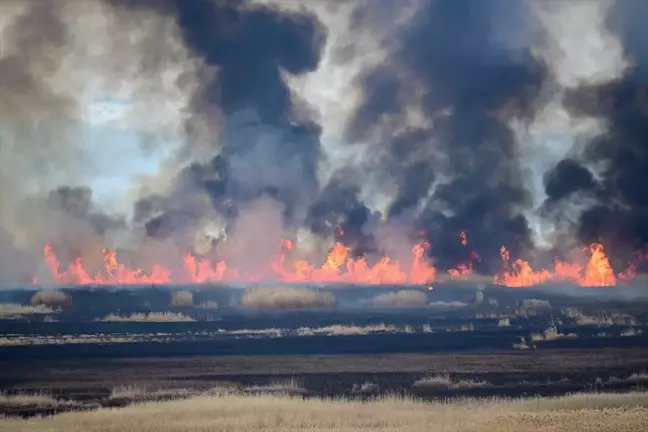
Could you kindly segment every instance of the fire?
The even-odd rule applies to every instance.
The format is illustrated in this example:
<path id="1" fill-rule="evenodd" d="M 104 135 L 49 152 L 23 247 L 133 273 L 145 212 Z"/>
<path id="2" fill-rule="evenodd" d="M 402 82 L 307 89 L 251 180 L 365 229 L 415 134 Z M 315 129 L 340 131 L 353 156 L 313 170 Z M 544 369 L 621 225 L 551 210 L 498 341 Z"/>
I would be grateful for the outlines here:
<path id="1" fill-rule="evenodd" d="M 171 272 L 163 267 L 158 265 L 154 266 L 150 274 L 146 274 L 140 269 L 132 269 L 117 261 L 116 253 L 107 249 L 103 249 L 105 273 L 99 273 L 94 276 L 89 275 L 83 266 L 82 258 L 78 257 L 63 271 L 60 270 L 60 262 L 56 256 L 50 244 L 46 244 L 44 250 L 44 256 L 52 277 L 55 282 L 59 284 L 72 284 L 89 285 L 94 284 L 98 285 L 107 284 L 163 284 L 171 282 Z M 34 283 L 39 282 L 34 277 Z"/>
<path id="2" fill-rule="evenodd" d="M 450 269 L 447 272 L 452 279 L 465 279 L 469 276 L 473 274 L 473 266 L 475 261 L 482 261 L 478 254 L 473 250 L 469 255 L 469 259 L 465 262 L 459 264 L 456 268 Z M 463 231 L 459 233 L 459 237 L 462 245 L 465 246 L 468 244 L 466 232 Z"/>
<path id="3" fill-rule="evenodd" d="M 631 267 L 617 277 L 612 268 L 601 244 L 595 243 L 582 250 L 589 253 L 589 259 L 585 266 L 560 260 L 556 258 L 554 262 L 554 272 L 545 269 L 534 270 L 528 261 L 519 259 L 510 264 L 510 252 L 503 246 L 500 251 L 505 269 L 501 274 L 495 277 L 495 283 L 501 285 L 512 287 L 523 287 L 553 282 L 566 282 L 573 283 L 583 286 L 594 287 L 615 286 L 618 278 L 629 281 L 637 274 L 632 272 Z"/>
<path id="4" fill-rule="evenodd" d="M 240 281 L 252 282 L 265 281 L 281 281 L 289 283 L 330 283 L 375 284 L 429 284 L 435 279 L 436 271 L 425 253 L 430 244 L 421 243 L 414 246 L 412 250 L 413 258 L 409 271 L 404 271 L 399 263 L 387 257 L 380 258 L 374 265 L 370 265 L 364 257 L 355 259 L 350 256 L 350 249 L 337 241 L 322 265 L 316 266 L 304 260 L 297 260 L 287 265 L 287 253 L 295 248 L 294 242 L 281 238 L 282 253 L 265 268 L 250 272 L 243 272 L 235 267 L 230 267 L 224 260 L 214 262 L 187 254 L 183 255 L 183 272 L 179 274 L 172 274 L 171 270 L 158 265 L 154 266 L 151 273 L 147 273 L 140 269 L 131 269 L 118 261 L 116 252 L 104 249 L 104 269 L 93 277 L 84 269 L 82 259 L 77 257 L 65 270 L 61 270 L 61 264 L 49 243 L 44 248 L 45 259 L 53 279 L 58 284 L 94 285 L 113 284 L 119 285 L 146 284 L 231 282 Z M 39 283 L 34 277 L 33 283 Z"/>
<path id="5" fill-rule="evenodd" d="M 93 275 L 87 270 L 81 257 L 76 258 L 64 270 L 50 243 L 45 245 L 44 258 L 53 282 L 57 284 L 88 285 L 110 284 L 114 285 L 233 282 L 256 282 L 265 281 L 295 283 L 340 283 L 373 285 L 380 284 L 405 284 L 426 285 L 431 291 L 438 272 L 427 255 L 430 243 L 423 241 L 413 246 L 411 265 L 407 267 L 385 255 L 371 264 L 366 257 L 352 257 L 350 248 L 339 242 L 334 244 L 324 261 L 318 265 L 302 259 L 290 258 L 296 248 L 292 240 L 280 239 L 281 252 L 266 265 L 253 271 L 243 270 L 229 264 L 223 260 L 214 261 L 189 254 L 183 255 L 181 268 L 175 271 L 160 265 L 153 266 L 150 273 L 138 268 L 132 268 L 119 261 L 115 251 L 103 249 L 103 268 Z M 502 271 L 493 278 L 495 284 L 511 287 L 525 287 L 548 283 L 565 282 L 590 287 L 604 287 L 632 281 L 637 272 L 637 263 L 631 263 L 625 271 L 615 275 L 602 244 L 593 243 L 582 250 L 588 257 L 584 265 L 565 261 L 556 258 L 552 269 L 534 269 L 530 263 L 522 259 L 512 260 L 509 249 L 502 245 L 500 253 L 503 264 Z M 465 280 L 469 276 L 474 274 L 474 263 L 481 260 L 478 254 L 472 250 L 467 260 L 447 272 L 451 279 Z M 462 245 L 467 246 L 467 235 L 463 232 L 459 235 Z M 38 280 L 33 277 L 32 284 L 39 284 Z M 636 256 L 637 262 L 645 256 Z"/>

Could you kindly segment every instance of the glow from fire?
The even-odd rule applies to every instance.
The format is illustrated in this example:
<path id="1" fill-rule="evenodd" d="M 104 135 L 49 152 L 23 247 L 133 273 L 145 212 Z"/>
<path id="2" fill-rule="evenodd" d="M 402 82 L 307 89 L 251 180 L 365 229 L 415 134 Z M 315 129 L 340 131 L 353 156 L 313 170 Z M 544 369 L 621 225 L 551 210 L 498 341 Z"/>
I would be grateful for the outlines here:
<path id="1" fill-rule="evenodd" d="M 504 270 L 493 279 L 496 284 L 512 287 L 520 287 L 559 282 L 567 282 L 577 284 L 581 286 L 597 287 L 612 286 L 616 285 L 618 279 L 630 282 L 636 273 L 631 270 L 635 265 L 631 264 L 629 269 L 617 276 L 613 270 L 601 244 L 594 243 L 582 250 L 588 254 L 588 260 L 585 266 L 565 261 L 556 258 L 554 262 L 554 270 L 552 271 L 546 269 L 534 270 L 529 262 L 521 259 L 511 262 L 509 252 L 503 245 L 500 251 L 504 265 Z"/>
<path id="2" fill-rule="evenodd" d="M 350 248 L 339 242 L 335 243 L 324 260 L 320 265 L 301 259 L 291 259 L 291 252 L 295 250 L 294 242 L 287 239 L 280 239 L 281 252 L 266 265 L 253 271 L 245 271 L 222 260 L 214 261 L 189 254 L 184 255 L 182 269 L 175 272 L 161 265 L 154 265 L 149 272 L 136 268 L 132 268 L 119 261 L 115 251 L 103 249 L 103 269 L 93 274 L 87 271 L 81 257 L 77 257 L 64 270 L 51 245 L 47 244 L 44 249 L 44 258 L 54 283 L 62 285 L 129 285 L 183 283 L 281 282 L 290 283 L 336 283 L 369 285 L 392 284 L 426 285 L 432 290 L 432 283 L 438 280 L 437 271 L 427 253 L 430 246 L 426 241 L 413 245 L 411 265 L 405 266 L 387 256 L 378 259 L 371 265 L 365 257 L 352 258 Z M 587 263 L 582 265 L 555 258 L 553 269 L 534 269 L 530 263 L 522 259 L 512 260 L 505 246 L 500 249 L 503 266 L 501 271 L 493 277 L 493 284 L 511 287 L 525 287 L 543 284 L 564 282 L 589 287 L 604 287 L 632 281 L 637 272 L 636 263 L 644 257 L 637 256 L 624 272 L 616 274 L 612 268 L 602 245 L 595 243 L 583 248 Z M 447 276 L 452 280 L 466 280 L 476 275 L 474 265 L 481 260 L 476 252 L 470 251 L 468 260 L 447 271 Z M 466 248 L 468 243 L 466 233 L 460 233 L 461 244 Z M 32 283 L 39 284 L 38 280 L 34 278 Z"/>

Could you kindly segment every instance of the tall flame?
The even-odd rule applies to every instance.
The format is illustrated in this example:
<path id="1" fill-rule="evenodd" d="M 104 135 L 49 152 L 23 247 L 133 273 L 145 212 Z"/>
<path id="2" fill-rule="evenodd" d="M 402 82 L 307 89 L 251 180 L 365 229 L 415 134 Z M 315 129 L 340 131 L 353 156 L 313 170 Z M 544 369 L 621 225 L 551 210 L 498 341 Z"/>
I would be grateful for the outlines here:
<path id="1" fill-rule="evenodd" d="M 305 260 L 298 260 L 290 264 L 286 264 L 286 252 L 294 249 L 294 243 L 286 239 L 281 239 L 282 253 L 265 268 L 250 272 L 243 272 L 235 267 L 231 267 L 224 261 L 213 262 L 187 254 L 183 255 L 184 274 L 172 275 L 171 270 L 159 265 L 154 266 L 149 274 L 138 268 L 132 269 L 119 262 L 115 251 L 103 249 L 104 261 L 104 270 L 91 277 L 84 268 L 82 258 L 77 258 L 65 270 L 61 270 L 61 264 L 49 243 L 44 248 L 45 259 L 53 279 L 58 284 L 96 285 L 109 284 L 162 284 L 176 282 L 192 282 L 197 283 L 242 281 L 255 282 L 267 280 L 289 282 L 376 284 L 426 284 L 434 281 L 436 270 L 426 256 L 427 243 L 416 244 L 412 249 L 413 261 L 409 271 L 402 270 L 399 262 L 386 257 L 380 259 L 372 266 L 363 257 L 355 259 L 350 256 L 350 249 L 339 242 L 334 245 L 323 264 L 317 267 Z M 39 283 L 34 277 L 33 283 Z"/>
<path id="2" fill-rule="evenodd" d="M 597 242 L 582 250 L 589 253 L 589 259 L 585 266 L 560 260 L 556 258 L 554 262 L 554 272 L 544 269 L 535 271 L 527 260 L 518 259 L 511 264 L 509 251 L 502 245 L 501 254 L 505 269 L 501 274 L 495 277 L 495 283 L 511 287 L 522 287 L 560 281 L 574 283 L 582 286 L 599 287 L 616 285 L 617 278 L 602 245 Z M 627 269 L 622 280 L 629 281 L 635 276 Z"/>
<path id="3" fill-rule="evenodd" d="M 131 268 L 120 262 L 115 251 L 103 249 L 103 269 L 93 275 L 88 272 L 81 257 L 76 258 L 62 271 L 60 261 L 49 243 L 44 246 L 44 257 L 54 283 L 59 284 L 90 285 L 112 284 L 116 285 L 186 283 L 282 281 L 288 283 L 342 283 L 374 285 L 379 284 L 406 284 L 429 285 L 436 280 L 437 271 L 426 254 L 431 244 L 424 241 L 413 246 L 411 265 L 406 269 L 397 261 L 385 256 L 370 265 L 365 257 L 352 258 L 350 248 L 339 242 L 335 243 L 322 264 L 316 265 L 306 260 L 293 260 L 288 257 L 295 248 L 294 242 L 287 239 L 280 239 L 281 252 L 267 265 L 253 271 L 244 271 L 221 260 L 213 261 L 188 254 L 184 254 L 182 270 L 174 272 L 161 265 L 154 265 L 149 273 L 137 268 Z M 632 281 L 638 271 L 635 261 L 623 272 L 616 275 L 601 244 L 595 243 L 584 248 L 583 252 L 587 254 L 587 262 L 584 266 L 555 258 L 553 270 L 543 269 L 535 270 L 529 262 L 522 259 L 512 260 L 508 249 L 502 245 L 500 253 L 503 264 L 502 271 L 493 278 L 495 284 L 511 287 L 526 287 L 546 283 L 567 282 L 589 287 L 604 287 Z M 480 261 L 479 255 L 472 250 L 467 260 L 447 272 L 451 279 L 464 280 L 474 273 L 473 263 Z M 463 246 L 468 244 L 466 234 L 462 232 L 459 236 Z M 637 255 L 636 262 L 646 257 Z M 32 283 L 39 284 L 38 280 L 34 277 Z"/>

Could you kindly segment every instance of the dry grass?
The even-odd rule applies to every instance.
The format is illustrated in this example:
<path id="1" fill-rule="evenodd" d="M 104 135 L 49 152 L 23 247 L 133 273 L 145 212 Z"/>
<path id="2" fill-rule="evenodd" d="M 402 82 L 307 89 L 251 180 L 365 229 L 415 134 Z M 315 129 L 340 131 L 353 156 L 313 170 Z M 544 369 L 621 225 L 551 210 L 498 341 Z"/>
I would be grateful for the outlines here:
<path id="1" fill-rule="evenodd" d="M 268 328 L 264 329 L 250 329 L 228 330 L 230 331 L 224 330 L 219 330 L 219 333 L 234 335 L 244 335 L 259 336 L 280 337 L 284 334 L 283 330 L 278 328 Z"/>
<path id="2" fill-rule="evenodd" d="M 551 308 L 551 303 L 548 301 L 536 299 L 526 299 L 522 300 L 521 305 L 523 308 L 532 309 L 546 309 Z"/>
<path id="3" fill-rule="evenodd" d="M 383 308 L 396 307 L 425 307 L 428 302 L 427 294 L 423 292 L 415 290 L 401 290 L 399 291 L 380 294 L 371 299 L 370 304 L 375 307 Z"/>
<path id="4" fill-rule="evenodd" d="M 15 346 L 38 345 L 54 345 L 77 344 L 101 344 L 124 343 L 132 343 L 141 342 L 142 338 L 134 336 L 117 336 L 83 335 L 64 335 L 60 336 L 22 336 L 0 337 L 0 346 Z"/>
<path id="5" fill-rule="evenodd" d="M 53 290 L 40 290 L 33 295 L 30 300 L 30 304 L 34 306 L 42 305 L 54 309 L 59 309 L 68 305 L 71 304 L 72 299 L 70 295 L 61 291 Z"/>
<path id="6" fill-rule="evenodd" d="M 648 384 L 648 374 L 644 373 L 634 373 L 629 376 L 625 378 L 612 377 L 606 382 L 611 383 L 615 383 L 638 384 Z"/>
<path id="7" fill-rule="evenodd" d="M 470 306 L 470 304 L 464 302 L 456 301 L 447 302 L 443 301 L 438 301 L 436 302 L 431 302 L 428 306 L 432 308 L 441 309 L 456 309 L 465 308 Z"/>
<path id="8" fill-rule="evenodd" d="M 484 295 L 483 291 L 480 290 L 475 293 L 475 305 L 481 305 L 484 301 Z"/>
<path id="9" fill-rule="evenodd" d="M 46 394 L 32 394 L 22 393 L 13 395 L 5 394 L 0 394 L 0 407 L 18 409 L 41 409 L 65 407 L 72 407 L 78 405 L 78 402 L 60 400 L 56 399 L 50 395 Z"/>
<path id="10" fill-rule="evenodd" d="M 376 383 L 372 383 L 372 382 L 367 381 L 359 385 L 355 383 L 351 391 L 355 394 L 366 394 L 375 393 L 379 391 L 379 387 Z"/>
<path id="11" fill-rule="evenodd" d="M 256 309 L 278 309 L 282 310 L 293 309 L 305 309 L 328 308 L 336 306 L 335 298 L 332 293 L 320 291 L 299 287 L 255 287 L 246 289 L 241 300 L 241 306 L 245 308 Z"/>
<path id="12" fill-rule="evenodd" d="M 365 326 L 341 325 L 333 325 L 324 327 L 316 328 L 303 327 L 298 329 L 297 332 L 300 335 L 305 336 L 321 334 L 334 335 L 363 335 L 373 333 L 393 333 L 399 331 L 407 332 L 407 328 L 400 329 L 391 325 L 386 325 L 383 323 L 373 325 Z"/>
<path id="13" fill-rule="evenodd" d="M 209 301 L 204 301 L 199 304 L 198 307 L 198 308 L 207 309 L 217 309 L 219 306 L 217 302 L 216 301 L 208 300 Z"/>
<path id="14" fill-rule="evenodd" d="M 196 321 L 188 315 L 180 313 L 164 312 L 161 313 L 155 312 L 149 313 L 137 313 L 126 315 L 109 314 L 100 321 L 109 322 L 191 322 Z"/>
<path id="15" fill-rule="evenodd" d="M 474 325 L 471 323 L 466 323 L 468 324 L 463 324 L 460 326 L 454 328 L 448 329 L 447 330 L 447 331 L 451 331 L 464 332 L 474 331 Z"/>
<path id="16" fill-rule="evenodd" d="M 564 339 L 575 338 L 579 337 L 574 333 L 564 334 L 559 332 L 555 326 L 551 326 L 546 329 L 542 332 L 538 333 L 533 333 L 531 336 L 531 340 L 536 342 L 539 341 L 550 341 Z"/>
<path id="17" fill-rule="evenodd" d="M 612 313 L 604 315 L 599 315 L 593 316 L 584 314 L 583 312 L 577 309 L 569 308 L 564 311 L 565 315 L 574 321 L 575 324 L 585 326 L 598 326 L 602 327 L 619 325 L 632 326 L 637 325 L 636 319 L 630 315 L 618 313 Z"/>
<path id="18" fill-rule="evenodd" d="M 534 346 L 536 345 L 529 345 L 524 337 L 520 337 L 520 341 L 517 343 L 513 343 L 512 347 L 515 349 L 522 350 L 528 350 L 536 347 Z"/>
<path id="19" fill-rule="evenodd" d="M 170 399 L 183 398 L 200 395 L 195 391 L 187 389 L 149 389 L 143 386 L 133 385 L 126 385 L 113 388 L 108 400 L 123 400 L 139 402 L 148 401 L 153 401 L 163 399 Z"/>
<path id="20" fill-rule="evenodd" d="M 458 389 L 481 388 L 489 387 L 492 385 L 486 381 L 464 380 L 453 381 L 448 374 L 444 375 L 439 375 L 428 377 L 424 377 L 416 381 L 411 385 L 415 388 L 420 389 L 436 389 L 440 390 L 445 389 Z"/>
<path id="21" fill-rule="evenodd" d="M 57 311 L 50 307 L 42 304 L 34 305 L 24 305 L 8 303 L 0 304 L 0 318 L 14 318 L 29 315 L 35 315 L 50 314 L 57 313 Z"/>
<path id="22" fill-rule="evenodd" d="M 621 332 L 620 336 L 623 337 L 629 337 L 641 335 L 644 332 L 640 329 L 636 328 L 629 328 Z"/>
<path id="23" fill-rule="evenodd" d="M 225 395 L 221 396 L 203 396 L 177 401 L 140 404 L 117 410 L 102 409 L 90 412 L 68 413 L 53 417 L 26 420 L 8 419 L 0 422 L 0 432 L 77 432 L 159 432 L 246 431 L 299 431 L 364 432 L 373 431 L 496 432 L 519 431 L 531 432 L 568 431 L 634 432 L 648 429 L 648 393 L 614 394 L 573 395 L 565 397 L 510 400 L 463 400 L 451 402 L 425 403 L 407 399 L 385 398 L 368 402 L 336 400 L 318 400 L 266 395 L 256 396 Z"/>
<path id="24" fill-rule="evenodd" d="M 637 382 L 648 382 L 648 374 L 646 373 L 632 373 L 626 380 L 626 381 Z"/>
<path id="25" fill-rule="evenodd" d="M 188 290 L 181 290 L 183 291 L 172 292 L 170 296 L 170 302 L 172 306 L 193 306 L 193 293 Z"/>
<path id="26" fill-rule="evenodd" d="M 301 382 L 293 378 L 290 379 L 273 381 L 265 385 L 256 385 L 247 387 L 243 391 L 246 393 L 263 393 L 267 394 L 271 393 L 278 394 L 292 394 L 305 393 L 306 391 Z"/>
<path id="27" fill-rule="evenodd" d="M 507 328 L 511 326 L 510 319 L 508 318 L 502 318 L 504 319 L 499 319 L 497 326 L 501 328 Z"/>

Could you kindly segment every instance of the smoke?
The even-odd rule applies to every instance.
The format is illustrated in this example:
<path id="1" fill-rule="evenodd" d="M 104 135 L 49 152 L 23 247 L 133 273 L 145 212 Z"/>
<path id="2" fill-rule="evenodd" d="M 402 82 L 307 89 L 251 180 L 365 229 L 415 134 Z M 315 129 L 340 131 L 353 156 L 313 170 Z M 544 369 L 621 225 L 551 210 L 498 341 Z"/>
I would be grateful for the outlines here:
<path id="1" fill-rule="evenodd" d="M 25 282 L 37 272 L 45 242 L 55 243 L 63 256 L 87 255 L 104 247 L 119 247 L 139 237 L 124 221 L 136 196 L 136 175 L 147 174 L 140 167 L 142 159 L 153 159 L 159 154 L 170 156 L 181 139 L 175 118 L 183 119 L 184 84 L 176 81 L 182 76 L 190 83 L 193 71 L 199 69 L 199 62 L 174 40 L 174 22 L 152 13 L 143 13 L 127 16 L 101 2 L 75 2 L 7 1 L 2 4 L 2 51 L 0 55 L 0 156 L 0 271 L 2 282 Z M 110 186 L 119 188 L 118 198 L 112 193 L 108 200 L 104 195 Z M 124 216 L 112 215 L 126 209 Z"/>
<path id="2" fill-rule="evenodd" d="M 407 215 L 418 230 L 425 230 L 432 244 L 432 254 L 438 257 L 440 267 L 452 267 L 469 253 L 457 241 L 459 231 L 469 231 L 477 247 L 489 245 L 492 258 L 499 258 L 497 246 L 500 242 L 513 245 L 517 250 L 530 244 L 527 225 L 521 211 L 529 200 L 516 161 L 515 138 L 507 124 L 509 118 L 527 119 L 533 114 L 535 98 L 545 75 L 545 66 L 530 54 L 530 45 L 522 43 L 511 44 L 510 40 L 532 42 L 532 36 L 525 30 L 533 15 L 522 5 L 511 7 L 509 2 L 469 2 L 436 1 L 420 3 L 405 25 L 397 27 L 389 37 L 381 41 L 384 58 L 357 75 L 356 85 L 362 90 L 362 97 L 351 116 L 342 138 L 351 146 L 358 145 L 366 147 L 364 161 L 339 171 L 335 181 L 361 188 L 360 194 L 346 193 L 346 198 L 330 194 L 317 206 L 330 210 L 345 207 L 356 213 L 358 196 L 365 202 L 387 201 L 382 210 L 382 218 L 392 222 Z M 354 12 L 353 28 L 377 32 L 381 17 L 369 3 L 359 5 Z M 382 199 L 365 199 L 373 194 L 382 195 Z M 398 10 L 400 2 L 387 6 Z M 366 223 L 366 217 L 360 217 L 359 224 Z M 349 191 L 348 187 L 337 187 L 341 191 Z"/>
<path id="3" fill-rule="evenodd" d="M 648 153 L 645 148 L 646 82 L 645 6 L 636 2 L 569 2 L 453 0 L 307 2 L 194 0 L 103 0 L 73 2 L 8 2 L 1 7 L 5 20 L 0 61 L 0 279 L 19 282 L 32 275 L 44 243 L 50 241 L 65 260 L 80 255 L 92 266 L 101 247 L 117 248 L 138 265 L 179 262 L 183 252 L 222 257 L 245 270 L 259 268 L 278 252 L 280 237 L 295 239 L 299 256 L 318 256 L 338 240 L 350 246 L 353 254 L 371 257 L 387 254 L 407 265 L 413 243 L 425 237 L 439 269 L 449 269 L 478 252 L 477 272 L 493 273 L 502 265 L 498 247 L 538 259 L 568 252 L 582 242 L 602 241 L 621 262 L 648 241 L 645 217 Z M 467 232 L 468 246 L 460 243 L 459 232 Z"/>
<path id="4" fill-rule="evenodd" d="M 625 66 L 607 80 L 588 82 L 570 89 L 566 98 L 566 104 L 574 117 L 595 117 L 604 122 L 606 128 L 583 144 L 578 161 L 561 161 L 555 168 L 547 187 L 551 187 L 555 200 L 567 201 L 570 196 L 577 193 L 593 195 L 592 201 L 572 222 L 579 239 L 584 242 L 599 241 L 605 244 L 618 265 L 628 260 L 633 252 L 644 247 L 648 238 L 648 230 L 645 225 L 648 192 L 646 175 L 648 164 L 646 117 L 646 87 L 648 76 L 645 71 L 648 59 L 644 21 L 648 16 L 648 6 L 637 3 L 618 1 L 611 6 L 605 20 L 606 28 L 619 41 Z"/>

